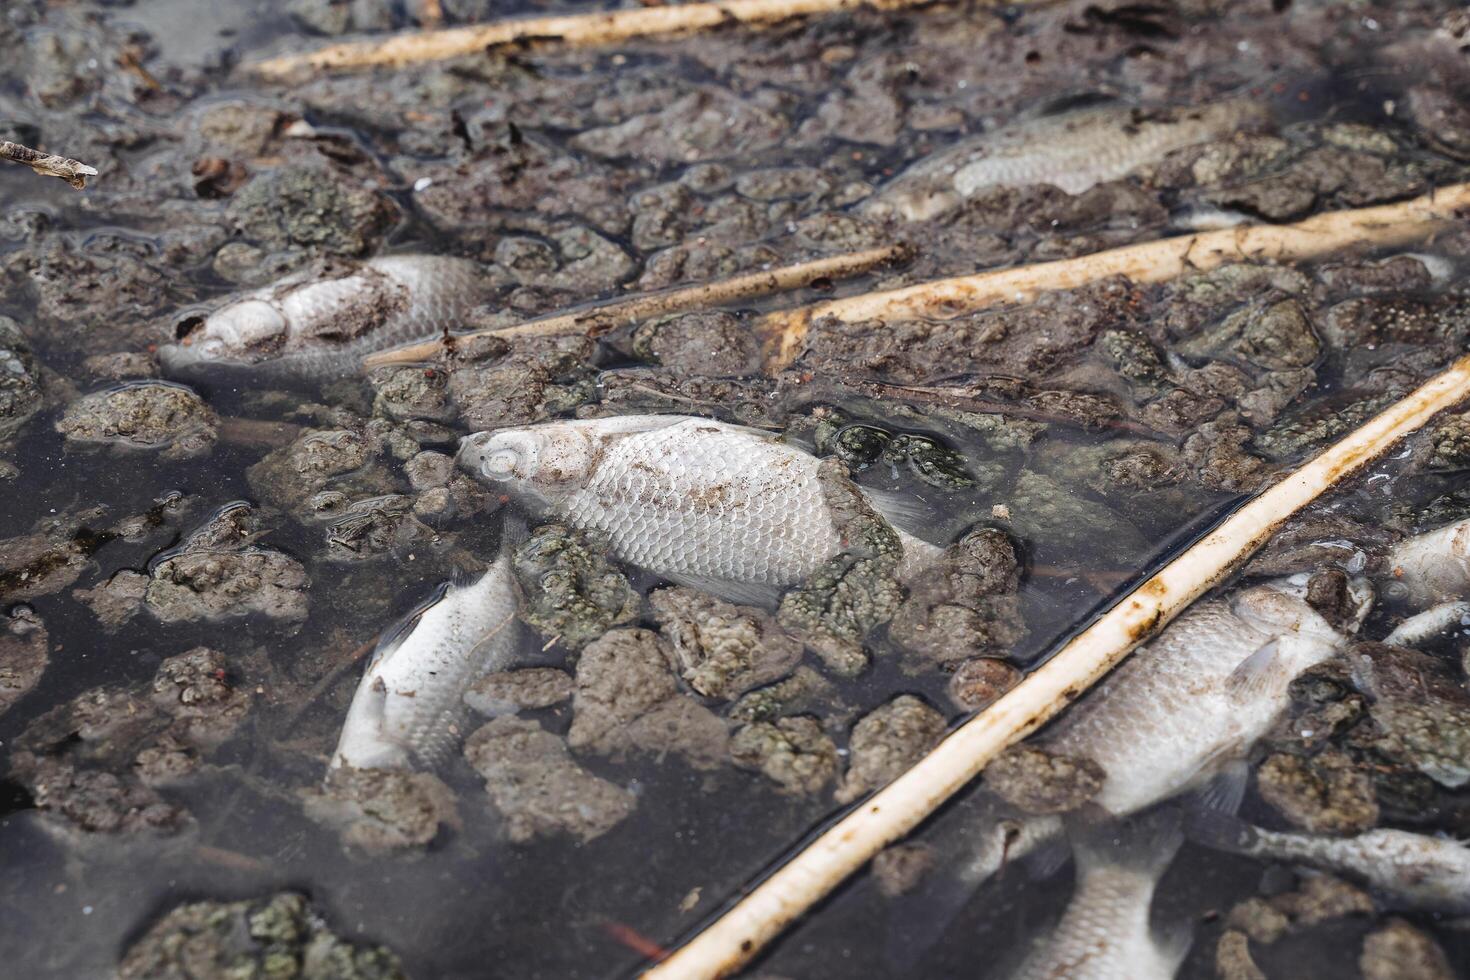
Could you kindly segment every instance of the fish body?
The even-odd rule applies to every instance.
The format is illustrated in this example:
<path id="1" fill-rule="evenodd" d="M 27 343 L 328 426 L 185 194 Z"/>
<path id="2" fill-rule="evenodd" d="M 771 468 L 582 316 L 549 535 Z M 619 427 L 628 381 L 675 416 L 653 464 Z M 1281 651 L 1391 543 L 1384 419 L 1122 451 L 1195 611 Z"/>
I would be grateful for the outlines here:
<path id="1" fill-rule="evenodd" d="M 1094 802 L 1116 816 L 1124 816 L 1207 782 L 1226 765 L 1243 757 L 1288 705 L 1288 685 L 1300 672 L 1331 657 L 1348 639 L 1330 625 L 1304 600 L 1304 575 L 1249 587 L 1232 597 L 1209 600 L 1191 607 L 1154 640 L 1139 649 L 1099 686 L 1065 714 L 1044 737 L 1045 748 L 1055 753 L 1089 757 L 1105 771 L 1104 785 Z M 1354 579 L 1352 586 L 1360 623 L 1371 601 L 1366 583 Z"/>
<path id="2" fill-rule="evenodd" d="M 418 764 L 433 766 L 443 761 L 459 737 L 453 729 L 466 710 L 462 700 L 465 690 L 483 674 L 504 666 L 514 651 L 517 598 L 508 549 L 485 572 L 470 583 L 449 583 L 380 643 L 365 671 L 348 712 L 331 765 L 359 768 L 409 768 Z"/>
<path id="3" fill-rule="evenodd" d="M 483 480 L 504 489 L 529 509 L 605 536 L 617 558 L 673 581 L 749 601 L 767 601 L 778 591 L 801 582 L 844 548 L 817 478 L 819 459 L 757 430 L 693 417 L 656 415 L 559 422 L 473 434 L 461 442 L 460 464 Z M 899 531 L 904 553 L 904 575 L 936 559 L 942 549 Z"/>
<path id="4" fill-rule="evenodd" d="M 1394 581 L 1389 588 L 1402 593 L 1412 602 L 1419 605 L 1438 602 L 1443 599 L 1466 596 L 1470 591 L 1470 518 L 1401 540 L 1388 553 L 1388 567 Z"/>
<path id="5" fill-rule="evenodd" d="M 1190 837 L 1212 847 L 1268 860 L 1297 863 L 1352 877 L 1402 906 L 1455 914 L 1470 913 L 1470 848 L 1458 840 L 1392 829 L 1377 829 L 1349 837 L 1270 831 L 1218 813 L 1199 813 L 1191 820 Z"/>
<path id="6" fill-rule="evenodd" d="M 1114 105 L 1088 108 L 1024 119 L 968 139 L 918 162 L 877 194 L 862 210 L 874 216 L 895 215 L 907 221 L 924 221 L 957 206 L 961 201 L 993 188 L 1050 184 L 1074 195 L 1157 162 L 1171 152 L 1262 125 L 1270 118 L 1266 107 L 1255 102 L 1238 98 L 1198 107 L 1151 109 Z"/>
<path id="7" fill-rule="evenodd" d="M 335 373 L 351 367 L 366 353 L 430 338 L 459 326 L 465 314 L 492 295 L 491 276 L 473 261 L 452 257 L 398 254 L 358 263 L 333 263 L 289 276 L 272 285 L 231 298 L 208 314 L 183 317 L 178 328 L 179 342 L 160 349 L 160 360 L 170 373 L 185 374 L 204 368 L 245 368 L 309 376 Z"/>
<path id="8" fill-rule="evenodd" d="M 1172 814 L 1152 814 L 1130 824 L 1099 824 L 1071 833 L 1077 872 L 1073 895 L 1060 922 L 1014 976 L 1018 980 L 1167 980 L 1175 975 L 1188 949 L 1188 933 L 1162 938 L 1155 934 L 1150 923 L 1150 911 L 1157 884 L 1183 840 Z"/>

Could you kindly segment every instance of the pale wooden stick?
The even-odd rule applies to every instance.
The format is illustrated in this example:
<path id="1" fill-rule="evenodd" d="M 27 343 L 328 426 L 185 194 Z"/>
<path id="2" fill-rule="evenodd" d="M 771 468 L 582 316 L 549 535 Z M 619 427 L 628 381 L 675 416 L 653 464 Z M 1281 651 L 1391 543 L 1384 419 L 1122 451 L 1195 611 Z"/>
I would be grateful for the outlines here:
<path id="1" fill-rule="evenodd" d="M 1127 655 L 1257 550 L 1287 518 L 1376 458 L 1402 438 L 1470 395 L 1470 356 L 1466 356 L 1260 495 L 1151 577 L 985 711 L 966 722 L 913 767 L 830 828 L 685 945 L 642 975 L 649 980 L 724 977 L 746 964 L 757 951 L 887 845 L 903 837 L 980 772 L 1001 751 L 1036 729 L 1081 695 Z"/>
<path id="2" fill-rule="evenodd" d="M 94 168 L 72 159 L 41 152 L 17 143 L 0 140 L 0 158 L 31 167 L 38 175 L 59 177 L 77 189 L 84 189 L 87 176 L 96 176 L 99 172 Z"/>
<path id="3" fill-rule="evenodd" d="M 485 24 L 401 34 L 379 41 L 345 42 L 305 53 L 284 55 L 256 63 L 252 70 L 266 77 L 288 78 L 303 70 L 328 70 L 390 66 L 394 68 L 474 54 L 493 47 L 520 42 L 554 40 L 570 45 L 601 45 L 638 38 L 707 29 L 733 23 L 759 24 L 868 6 L 883 9 L 896 9 L 923 4 L 930 0 L 726 0 L 591 13 L 509 20 Z"/>
<path id="4" fill-rule="evenodd" d="M 946 319 L 1000 305 L 1029 303 L 1045 292 L 1077 288 L 1118 274 L 1136 282 L 1160 282 L 1238 261 L 1259 260 L 1296 261 L 1313 258 L 1355 245 L 1390 246 L 1423 239 L 1437 226 L 1470 206 L 1470 184 L 1457 184 L 1409 201 L 1381 206 L 1323 213 L 1289 225 L 1250 225 L 1163 239 L 1063 260 L 1021 266 L 932 281 L 892 290 L 863 294 L 767 314 L 756 324 L 763 341 L 766 367 L 771 374 L 790 365 L 803 351 L 812 322 L 830 316 L 845 322 L 926 318 Z"/>
<path id="5" fill-rule="evenodd" d="M 908 250 L 902 245 L 892 245 L 806 261 L 763 271 L 748 273 L 725 280 L 628 297 L 599 305 L 594 305 L 504 328 L 475 331 L 453 336 L 450 343 L 486 336 L 543 336 L 579 333 L 593 335 L 656 316 L 719 305 L 764 294 L 801 288 L 822 279 L 849 278 L 905 256 Z M 365 370 L 391 364 L 420 362 L 438 354 L 445 344 L 442 338 L 373 353 L 363 358 Z"/>

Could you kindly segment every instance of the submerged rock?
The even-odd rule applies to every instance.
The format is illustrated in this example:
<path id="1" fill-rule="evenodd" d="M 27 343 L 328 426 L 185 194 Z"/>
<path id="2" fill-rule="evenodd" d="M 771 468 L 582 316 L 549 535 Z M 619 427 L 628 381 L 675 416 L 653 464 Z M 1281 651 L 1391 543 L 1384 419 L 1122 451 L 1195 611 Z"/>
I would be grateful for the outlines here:
<path id="1" fill-rule="evenodd" d="M 41 619 L 28 607 L 21 606 L 14 608 L 0 625 L 0 716 L 4 714 L 39 683 L 49 661 L 48 633 Z"/>
<path id="2" fill-rule="evenodd" d="M 299 894 L 284 892 L 266 899 L 229 902 L 206 901 L 180 905 L 169 912 L 128 948 L 118 967 L 119 980 L 352 980 L 407 980 L 398 958 L 387 947 L 352 944 L 333 933 L 320 914 Z"/>
<path id="3" fill-rule="evenodd" d="M 438 838 L 443 828 L 459 826 L 453 792 L 433 774 L 384 769 L 358 769 L 346 765 L 331 768 L 324 786 L 301 791 L 302 804 L 308 817 L 340 831 L 344 844 L 372 855 L 424 849 Z"/>
<path id="4" fill-rule="evenodd" d="M 507 821 L 508 836 L 514 843 L 564 833 L 585 842 L 601 836 L 632 813 L 638 800 L 629 790 L 587 772 L 570 756 L 566 741 L 529 720 L 506 717 L 494 719 L 469 736 L 464 755 L 485 780 L 486 790 L 495 806 Z"/>
<path id="5" fill-rule="evenodd" d="M 6 442 L 43 406 L 44 398 L 39 367 L 18 324 L 11 318 L 0 315 L 0 444 Z"/>
<path id="6" fill-rule="evenodd" d="M 227 507 L 191 535 L 182 545 L 150 567 L 150 579 L 144 597 L 145 606 L 162 622 L 229 619 L 258 614 L 271 619 L 292 622 L 304 620 L 307 616 L 309 579 L 303 564 L 283 553 L 250 544 L 259 534 L 253 509 L 244 504 Z"/>
<path id="7" fill-rule="evenodd" d="M 1292 823 L 1309 831 L 1342 834 L 1360 833 L 1378 824 L 1379 811 L 1371 780 L 1356 768 L 1348 757 L 1342 753 L 1330 750 L 1310 758 L 1277 753 L 1264 761 L 1257 774 L 1257 787 L 1263 799 Z"/>
<path id="8" fill-rule="evenodd" d="M 714 769 L 726 760 L 728 736 L 724 724 L 710 710 L 679 690 L 667 653 L 656 634 L 644 629 L 618 629 L 608 633 L 585 648 L 577 664 L 572 726 L 568 734 L 569 747 L 619 759 L 636 752 L 681 755 L 695 768 Z"/>
<path id="9" fill-rule="evenodd" d="M 784 634 L 770 616 L 759 608 L 738 606 L 689 588 L 675 587 L 651 592 L 649 599 L 655 618 L 672 647 L 681 676 L 699 694 L 730 701 L 744 692 L 784 677 L 796 666 L 802 656 L 802 645 Z"/>
<path id="10" fill-rule="evenodd" d="M 849 768 L 835 796 L 839 802 L 851 802 L 871 790 L 879 789 L 905 772 L 940 741 L 947 728 L 944 716 L 917 697 L 902 695 L 864 716 L 854 727 L 849 744 Z"/>
<path id="11" fill-rule="evenodd" d="M 142 381 L 127 383 L 88 395 L 69 405 L 55 427 L 72 445 L 113 445 L 128 449 L 162 450 L 163 458 L 176 459 L 196 457 L 210 452 L 217 438 L 218 418 L 197 394 L 185 386 L 163 381 Z"/>
<path id="12" fill-rule="evenodd" d="M 752 329 L 732 314 L 723 310 L 680 314 L 651 321 L 639 327 L 632 337 L 633 350 L 640 358 L 659 364 L 669 371 L 680 375 L 712 378 L 723 377 L 739 377 L 756 373 L 759 368 L 759 343 Z"/>
<path id="13" fill-rule="evenodd" d="M 1457 974 L 1443 948 L 1427 933 L 1399 918 L 1393 918 L 1366 937 L 1358 961 L 1363 980 L 1452 980 Z"/>
<path id="14" fill-rule="evenodd" d="M 837 747 L 818 720 L 810 716 L 798 715 L 748 724 L 737 731 L 730 742 L 731 757 L 737 766 L 759 772 L 779 785 L 783 792 L 795 794 L 817 794 L 837 777 L 839 766 Z"/>
<path id="15" fill-rule="evenodd" d="M 228 210 L 229 221 L 248 239 L 270 249 L 309 248 L 331 254 L 356 256 L 370 252 L 399 217 L 399 210 L 387 196 L 328 168 L 296 166 L 277 170 L 255 177 L 232 196 Z"/>
<path id="16" fill-rule="evenodd" d="M 566 701 L 572 697 L 575 685 L 574 678 L 564 670 L 550 667 L 530 667 L 487 674 L 475 682 L 464 695 L 465 703 L 485 716 L 495 716 L 525 710 L 543 709 Z"/>
<path id="17" fill-rule="evenodd" d="M 984 770 L 985 785 L 1003 799 L 1025 812 L 1035 814 L 1059 813 L 1071 811 L 1092 799 L 1101 791 L 1106 775 L 1103 769 L 1091 759 L 1055 754 L 1034 746 L 1020 744 L 1002 753 Z"/>
<path id="18" fill-rule="evenodd" d="M 613 567 L 585 535 L 556 524 L 539 527 L 515 552 L 512 567 L 526 597 L 521 613 L 522 619 L 548 639 L 575 653 L 616 625 L 632 621 L 637 615 L 641 600 L 622 573 Z"/>
<path id="19" fill-rule="evenodd" d="M 981 654 L 1003 654 L 1026 633 L 1015 594 L 1020 580 L 1020 567 L 1013 543 L 1005 532 L 992 528 L 981 528 L 971 532 L 946 551 L 936 567 L 917 582 L 890 625 L 889 635 L 915 665 L 956 662 Z"/>
<path id="20" fill-rule="evenodd" d="M 744 694 L 730 709 L 728 716 L 732 722 L 745 722 L 770 721 L 782 716 L 837 707 L 839 714 L 846 714 L 846 709 L 837 704 L 835 687 L 831 681 L 809 667 L 799 666 L 790 677 Z"/>

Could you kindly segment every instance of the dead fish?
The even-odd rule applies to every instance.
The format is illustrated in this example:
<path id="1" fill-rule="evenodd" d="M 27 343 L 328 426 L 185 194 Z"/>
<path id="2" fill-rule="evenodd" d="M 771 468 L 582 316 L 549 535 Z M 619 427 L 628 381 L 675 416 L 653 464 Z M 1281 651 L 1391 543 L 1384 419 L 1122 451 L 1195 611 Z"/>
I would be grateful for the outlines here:
<path id="1" fill-rule="evenodd" d="M 606 536 L 616 557 L 670 580 L 752 605 L 771 601 L 778 591 L 801 582 L 843 549 L 817 477 L 819 459 L 762 431 L 688 416 L 655 415 L 558 422 L 478 433 L 462 439 L 458 463 L 484 481 L 503 489 L 533 511 Z M 899 531 L 904 554 L 900 575 L 910 575 L 939 556 L 940 548 Z M 889 517 L 903 511 L 903 501 L 864 490 L 875 508 Z"/>
<path id="2" fill-rule="evenodd" d="M 1389 550 L 1387 566 L 1393 578 L 1386 591 L 1395 597 L 1402 597 L 1417 605 L 1436 603 L 1443 599 L 1466 596 L 1470 591 L 1470 517 L 1451 524 L 1404 539 Z"/>
<path id="3" fill-rule="evenodd" d="M 490 297 L 493 286 L 489 274 L 471 260 L 422 254 L 379 257 L 362 263 L 334 262 L 289 276 L 272 285 L 228 299 L 210 313 L 185 315 L 176 326 L 178 343 L 164 346 L 158 354 L 169 373 L 186 374 L 205 368 L 229 367 L 312 376 L 336 373 L 353 368 L 360 357 L 374 351 L 426 339 L 456 328 L 470 310 Z"/>
<path id="4" fill-rule="evenodd" d="M 1208 846 L 1267 860 L 1298 863 L 1354 878 L 1401 906 L 1459 914 L 1470 912 L 1470 847 L 1458 840 L 1392 829 L 1377 829 L 1349 837 L 1270 831 L 1218 812 L 1202 811 L 1191 815 L 1187 828 L 1190 838 Z"/>
<path id="5" fill-rule="evenodd" d="M 1053 753 L 1092 758 L 1105 772 L 1104 784 L 1094 802 L 1116 816 L 1124 816 L 1209 782 L 1243 758 L 1288 704 L 1287 686 L 1302 671 L 1329 658 L 1349 640 L 1305 602 L 1307 574 L 1251 586 L 1231 597 L 1212 599 L 1192 606 L 1155 639 L 1138 650 L 1044 734 L 1042 744 Z M 1364 579 L 1350 580 L 1354 631 L 1367 614 L 1373 594 Z"/>
<path id="6" fill-rule="evenodd" d="M 1204 106 L 1150 109 L 1121 105 L 1095 106 L 1061 113 L 1026 118 L 970 138 L 917 162 L 878 192 L 860 210 L 873 217 L 895 216 L 907 221 L 928 220 L 989 189 L 1049 184 L 1074 195 L 1162 160 L 1170 152 L 1263 125 L 1270 117 L 1266 106 L 1252 100 L 1234 99 Z"/>
<path id="7" fill-rule="evenodd" d="M 489 569 L 471 582 L 447 584 L 382 638 L 368 664 L 348 712 L 330 767 L 405 768 L 440 765 L 458 740 L 457 724 L 467 710 L 461 698 L 470 685 L 485 673 L 504 667 L 515 649 L 517 594 L 512 575 L 509 548 L 505 548 Z"/>
<path id="8" fill-rule="evenodd" d="M 1189 948 L 1191 933 L 1184 928 L 1166 936 L 1156 935 L 1150 924 L 1150 911 L 1157 884 L 1172 861 L 1182 841 L 1177 812 L 1168 810 L 1121 823 L 1094 820 L 1068 821 L 1077 874 L 1073 894 L 1061 921 L 1015 975 L 1017 980 L 1086 980 L 1167 980 L 1175 975 Z"/>

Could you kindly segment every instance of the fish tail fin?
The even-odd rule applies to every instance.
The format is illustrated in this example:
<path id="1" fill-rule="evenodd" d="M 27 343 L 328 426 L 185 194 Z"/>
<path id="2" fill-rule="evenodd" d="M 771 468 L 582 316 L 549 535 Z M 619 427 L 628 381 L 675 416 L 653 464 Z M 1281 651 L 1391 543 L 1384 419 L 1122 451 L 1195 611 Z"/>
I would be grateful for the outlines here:
<path id="1" fill-rule="evenodd" d="M 1210 848 L 1236 853 L 1251 853 L 1258 846 L 1260 835 L 1256 829 L 1235 815 L 1218 810 L 1198 809 L 1189 812 L 1184 823 L 1184 830 L 1189 839 Z"/>
<path id="2" fill-rule="evenodd" d="M 1404 85 L 1402 74 L 1382 66 L 1375 68 L 1283 69 L 1250 87 L 1247 93 L 1264 101 L 1272 119 L 1279 125 L 1321 120 L 1369 122 L 1386 120 L 1384 103 L 1401 96 Z"/>
<path id="3" fill-rule="evenodd" d="M 1119 820 L 1095 805 L 1087 805 L 1068 817 L 1067 826 L 1079 875 L 1103 867 L 1128 869 L 1156 880 L 1170 864 L 1184 839 L 1178 807 L 1167 805 Z"/>

